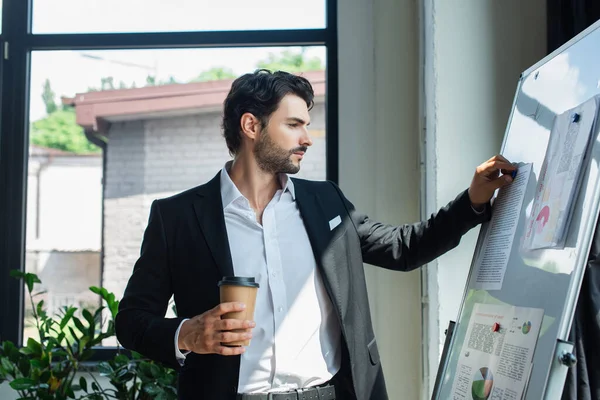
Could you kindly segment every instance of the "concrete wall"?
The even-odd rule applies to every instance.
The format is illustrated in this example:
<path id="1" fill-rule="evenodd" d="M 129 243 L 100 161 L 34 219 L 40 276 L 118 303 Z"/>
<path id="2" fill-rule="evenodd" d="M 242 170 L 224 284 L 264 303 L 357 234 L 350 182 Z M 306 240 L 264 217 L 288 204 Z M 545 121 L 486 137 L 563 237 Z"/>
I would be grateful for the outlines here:
<path id="1" fill-rule="evenodd" d="M 214 177 L 230 157 L 220 129 L 221 117 L 220 111 L 203 114 L 113 123 L 108 135 L 104 221 L 104 287 L 121 297 L 139 253 L 144 230 L 147 224 L 149 211 L 152 201 L 202 184 Z M 324 103 L 318 101 L 311 112 L 311 128 L 314 144 L 305 157 L 298 177 L 310 179 L 325 179 L 325 116 Z"/>
<path id="2" fill-rule="evenodd" d="M 429 213 L 435 211 L 468 187 L 476 167 L 481 163 L 499 152 L 520 73 L 545 56 L 546 30 L 545 0 L 524 1 L 514 0 L 497 1 L 463 0 L 449 2 L 444 0 L 425 0 L 425 73 L 427 128 L 426 208 Z M 429 266 L 427 278 L 429 305 L 426 321 L 429 333 L 428 343 L 429 385 L 433 384 L 444 339 L 444 332 L 450 320 L 456 320 L 461 302 L 479 229 L 473 229 L 464 239 L 457 249 L 443 256 Z"/>

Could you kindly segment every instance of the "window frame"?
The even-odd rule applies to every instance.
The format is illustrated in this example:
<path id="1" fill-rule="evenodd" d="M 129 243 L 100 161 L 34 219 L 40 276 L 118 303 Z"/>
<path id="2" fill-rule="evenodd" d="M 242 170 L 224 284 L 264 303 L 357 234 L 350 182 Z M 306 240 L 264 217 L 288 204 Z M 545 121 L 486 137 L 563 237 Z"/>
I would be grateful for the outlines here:
<path id="1" fill-rule="evenodd" d="M 9 272 L 14 269 L 25 270 L 25 253 L 26 201 L 29 129 L 30 64 L 32 51 L 59 50 L 114 50 L 246 47 L 302 46 L 325 46 L 327 56 L 326 83 L 326 175 L 328 180 L 338 183 L 338 63 L 337 0 L 326 0 L 326 27 L 322 29 L 269 30 L 120 33 L 32 34 L 32 20 L 33 0 L 4 0 L 2 6 L 2 31 L 0 35 L 0 189 L 0 274 L 0 341 L 9 340 L 18 345 L 22 346 L 24 318 L 24 286 L 19 280 L 9 278 Z M 116 353 L 116 347 L 97 347 L 93 361 L 109 360 Z"/>

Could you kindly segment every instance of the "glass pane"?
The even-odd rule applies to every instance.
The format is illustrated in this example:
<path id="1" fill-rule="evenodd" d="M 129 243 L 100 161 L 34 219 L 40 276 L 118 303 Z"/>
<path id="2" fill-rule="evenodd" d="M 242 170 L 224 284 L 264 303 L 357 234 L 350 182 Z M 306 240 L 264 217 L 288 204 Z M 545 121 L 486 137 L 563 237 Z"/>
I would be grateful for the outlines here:
<path id="1" fill-rule="evenodd" d="M 60 313 L 64 306 L 95 309 L 100 304 L 99 297 L 89 290 L 89 286 L 102 286 L 120 299 L 139 253 L 151 202 L 206 182 L 216 174 L 230 158 L 220 128 L 222 103 L 231 85 L 231 78 L 259 67 L 302 72 L 312 82 L 316 95 L 310 128 L 314 144 L 304 157 L 299 177 L 325 179 L 325 47 L 291 48 L 200 49 L 190 50 L 80 51 L 34 52 L 32 56 L 30 119 L 30 146 L 27 208 L 26 269 L 39 276 L 42 282 L 35 290 L 46 292 L 33 300 L 43 300 L 48 314 Z M 25 339 L 36 336 L 32 305 L 26 302 Z M 114 337 L 104 341 L 104 345 L 115 345 Z"/>
<path id="2" fill-rule="evenodd" d="M 202 0 L 33 0 L 33 33 L 83 33 L 197 31 L 290 29 L 325 28 L 325 0 L 305 0 L 301 2 L 293 2 L 277 0 L 263 0 L 259 1 L 237 0 L 207 1 Z"/>

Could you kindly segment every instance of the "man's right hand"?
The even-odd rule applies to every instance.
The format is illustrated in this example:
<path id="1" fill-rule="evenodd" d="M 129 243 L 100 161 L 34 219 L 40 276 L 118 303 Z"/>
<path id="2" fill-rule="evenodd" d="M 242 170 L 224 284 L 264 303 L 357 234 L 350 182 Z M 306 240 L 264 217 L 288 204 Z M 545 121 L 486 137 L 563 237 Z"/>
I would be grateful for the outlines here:
<path id="1" fill-rule="evenodd" d="M 232 342 L 247 340 L 252 337 L 251 330 L 256 324 L 252 321 L 247 321 L 235 319 L 221 319 L 222 315 L 232 312 L 243 311 L 245 307 L 243 304 L 235 302 L 229 302 L 220 304 L 214 308 L 204 313 L 194 317 L 184 322 L 179 332 L 178 345 L 180 350 L 189 351 L 199 354 L 240 355 L 245 351 L 245 347 L 241 346 L 237 347 L 229 347 L 221 345 Z M 230 332 L 233 330 L 240 330 L 243 329 L 243 332 Z"/>

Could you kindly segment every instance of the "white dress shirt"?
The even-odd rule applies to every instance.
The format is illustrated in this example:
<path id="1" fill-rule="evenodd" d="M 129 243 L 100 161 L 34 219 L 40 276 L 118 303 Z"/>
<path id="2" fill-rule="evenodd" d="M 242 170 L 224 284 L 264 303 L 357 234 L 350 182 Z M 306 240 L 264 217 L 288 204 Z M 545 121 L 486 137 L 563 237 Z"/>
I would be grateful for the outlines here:
<path id="1" fill-rule="evenodd" d="M 220 178 L 224 215 L 235 276 L 254 277 L 260 285 L 257 296 L 254 318 L 256 324 L 250 344 L 241 358 L 238 393 L 260 393 L 284 391 L 321 384 L 331 379 L 339 370 L 341 363 L 341 333 L 333 305 L 327 294 L 303 221 L 296 203 L 293 182 L 284 174 L 280 175 L 282 189 L 278 190 L 263 212 L 262 225 L 257 222 L 257 218 L 248 201 L 239 191 L 228 175 L 229 163 L 222 169 Z M 176 354 L 181 363 L 186 358 L 177 348 L 179 329 L 175 336 Z"/>

